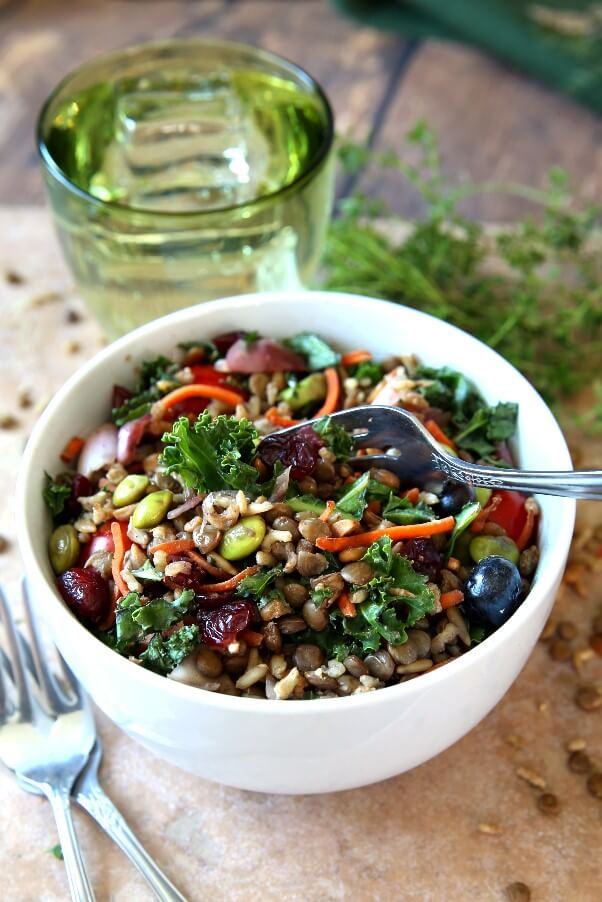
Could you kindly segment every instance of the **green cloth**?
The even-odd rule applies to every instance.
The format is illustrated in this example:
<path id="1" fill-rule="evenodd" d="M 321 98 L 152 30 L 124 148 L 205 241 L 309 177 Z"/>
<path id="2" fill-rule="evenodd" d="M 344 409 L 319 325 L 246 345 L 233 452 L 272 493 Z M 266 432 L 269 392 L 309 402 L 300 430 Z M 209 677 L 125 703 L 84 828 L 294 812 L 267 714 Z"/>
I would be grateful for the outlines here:
<path id="1" fill-rule="evenodd" d="M 412 37 L 447 39 L 468 44 L 497 56 L 574 98 L 597 112 L 602 114 L 602 6 L 600 0 L 542 0 L 538 3 L 521 0 L 331 0 L 339 9 L 377 28 L 398 31 Z"/>

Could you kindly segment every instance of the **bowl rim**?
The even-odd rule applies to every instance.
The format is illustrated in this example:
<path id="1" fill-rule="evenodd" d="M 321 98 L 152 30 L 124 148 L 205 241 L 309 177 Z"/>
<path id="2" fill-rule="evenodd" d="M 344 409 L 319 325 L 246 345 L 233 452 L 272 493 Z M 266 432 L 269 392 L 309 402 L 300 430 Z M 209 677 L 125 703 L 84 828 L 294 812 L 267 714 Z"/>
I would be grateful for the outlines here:
<path id="1" fill-rule="evenodd" d="M 504 367 L 511 370 L 523 385 L 526 393 L 545 409 L 553 427 L 546 435 L 546 442 L 551 442 L 568 469 L 572 469 L 570 454 L 562 432 L 549 407 L 525 377 L 496 351 L 457 327 L 421 311 L 385 300 L 342 292 L 300 290 L 256 293 L 219 299 L 179 310 L 139 327 L 102 349 L 71 375 L 55 394 L 35 424 L 27 442 L 17 480 L 17 530 L 21 554 L 26 564 L 35 569 L 36 583 L 45 584 L 53 598 L 61 632 L 85 644 L 105 667 L 114 668 L 117 676 L 126 679 L 134 673 L 141 687 L 158 690 L 160 679 L 166 692 L 194 704 L 254 715 L 270 711 L 273 716 L 302 716 L 308 712 L 330 716 L 335 712 L 399 701 L 419 691 L 424 692 L 450 675 L 457 675 L 495 653 L 498 646 L 518 633 L 533 608 L 542 604 L 554 589 L 561 575 L 572 537 L 577 502 L 567 498 L 558 499 L 562 506 L 550 552 L 551 559 L 525 601 L 509 619 L 485 641 L 441 667 L 437 667 L 420 675 L 419 687 L 416 680 L 357 695 L 331 699 L 285 700 L 276 705 L 266 704 L 266 700 L 232 696 L 207 691 L 169 679 L 132 662 L 105 645 L 84 626 L 66 606 L 39 566 L 30 535 L 36 525 L 28 523 L 26 512 L 30 488 L 29 471 L 38 447 L 43 444 L 46 426 L 61 409 L 65 400 L 77 387 L 80 379 L 117 356 L 133 354 L 146 338 L 168 327 L 181 327 L 197 317 L 221 309 L 236 311 L 241 308 L 309 302 L 344 304 L 346 316 L 354 309 L 361 314 L 369 304 L 372 312 L 393 307 L 426 326 L 433 322 L 483 348 Z M 171 337 L 166 344 L 175 343 Z"/>
<path id="2" fill-rule="evenodd" d="M 334 113 L 330 100 L 319 82 L 304 68 L 286 57 L 260 47 L 242 42 L 210 38 L 192 37 L 140 42 L 99 54 L 68 71 L 54 87 L 44 102 L 38 114 L 35 127 L 35 139 L 37 151 L 46 172 L 70 193 L 100 209 L 134 216 L 159 218 L 176 222 L 190 222 L 196 217 L 206 219 L 210 217 L 263 208 L 296 191 L 313 178 L 327 158 L 334 144 Z M 54 100 L 73 78 L 95 67 L 113 59 L 134 59 L 137 55 L 150 50 L 158 54 L 179 47 L 196 47 L 200 48 L 207 47 L 223 48 L 232 51 L 244 51 L 258 58 L 269 61 L 289 70 L 299 81 L 309 87 L 322 106 L 325 114 L 325 125 L 323 138 L 308 166 L 289 183 L 273 191 L 253 198 L 249 201 L 217 207 L 206 210 L 187 210 L 178 212 L 133 206 L 115 201 L 102 200 L 75 184 L 58 164 L 48 149 L 44 132 L 47 113 Z"/>

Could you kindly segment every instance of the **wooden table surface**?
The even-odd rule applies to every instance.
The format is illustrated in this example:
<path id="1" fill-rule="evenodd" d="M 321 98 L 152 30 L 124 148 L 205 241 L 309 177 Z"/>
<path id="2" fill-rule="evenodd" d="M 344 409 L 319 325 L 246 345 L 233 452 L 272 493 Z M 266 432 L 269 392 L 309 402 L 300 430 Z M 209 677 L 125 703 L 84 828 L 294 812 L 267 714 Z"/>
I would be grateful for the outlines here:
<path id="1" fill-rule="evenodd" d="M 140 41 L 178 36 L 213 36 L 255 44 L 288 57 L 309 70 L 325 87 L 335 109 L 339 132 L 361 138 L 372 136 L 375 145 L 403 150 L 405 133 L 418 118 L 424 117 L 438 130 L 448 170 L 480 179 L 517 180 L 543 185 L 548 167 L 558 164 L 573 173 L 580 197 L 591 199 L 602 197 L 602 124 L 593 114 L 500 63 L 471 50 L 438 42 L 414 42 L 367 28 L 341 17 L 323 0 L 74 0 L 0 0 L 0 204 L 41 203 L 43 195 L 34 138 L 36 112 L 61 76 L 95 54 Z M 486 197 L 473 201 L 466 210 L 483 220 L 512 220 L 523 208 L 521 202 L 508 198 Z M 416 211 L 416 194 L 396 183 L 391 199 L 395 208 L 410 218 Z M 382 182 L 366 176 L 357 181 L 367 191 L 382 190 Z"/>

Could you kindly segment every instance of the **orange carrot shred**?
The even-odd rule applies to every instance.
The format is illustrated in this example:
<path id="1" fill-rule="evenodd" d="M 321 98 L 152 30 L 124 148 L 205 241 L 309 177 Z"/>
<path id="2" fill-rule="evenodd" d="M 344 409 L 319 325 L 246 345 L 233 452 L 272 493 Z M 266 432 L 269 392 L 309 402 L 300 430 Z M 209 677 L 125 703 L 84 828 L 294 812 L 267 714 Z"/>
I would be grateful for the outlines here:
<path id="1" fill-rule="evenodd" d="M 435 420 L 429 419 L 424 424 L 426 428 L 437 441 L 446 445 L 455 450 L 456 447 L 454 442 L 448 437 Z"/>
<path id="2" fill-rule="evenodd" d="M 356 606 L 350 599 L 349 593 L 343 592 L 339 597 L 337 602 L 339 608 L 344 616 L 352 618 L 356 616 Z"/>
<path id="3" fill-rule="evenodd" d="M 388 536 L 394 541 L 417 537 L 424 537 L 440 533 L 450 532 L 453 528 L 455 521 L 453 515 L 439 520 L 434 520 L 424 523 L 395 526 L 339 538 L 321 537 L 317 539 L 316 544 L 320 549 L 336 553 L 351 547 L 365 547 L 384 536 Z"/>
<path id="4" fill-rule="evenodd" d="M 253 565 L 244 569 L 226 581 L 212 584 L 208 583 L 201 586 L 197 592 L 199 596 L 210 593 L 217 592 L 226 592 L 234 588 L 245 578 L 254 574 L 260 569 L 258 565 Z"/>
<path id="5" fill-rule="evenodd" d="M 402 496 L 408 499 L 412 505 L 416 505 L 419 499 L 420 489 L 415 487 L 404 492 Z"/>
<path id="6" fill-rule="evenodd" d="M 178 539 L 157 544 L 148 549 L 152 553 L 159 551 L 162 551 L 169 555 L 193 551 L 196 547 L 192 539 Z"/>
<path id="7" fill-rule="evenodd" d="M 456 589 L 441 594 L 440 598 L 440 602 L 443 609 L 446 609 L 456 605 L 462 602 L 464 598 L 464 595 L 462 591 Z"/>
<path id="8" fill-rule="evenodd" d="M 323 521 L 323 522 L 327 522 L 330 516 L 335 508 L 336 504 L 333 500 L 326 501 L 326 506 L 324 510 L 320 515 L 319 519 Z"/>
<path id="9" fill-rule="evenodd" d="M 372 359 L 372 355 L 369 351 L 361 349 L 356 349 L 342 354 L 341 359 L 341 365 L 345 367 L 356 365 L 360 363 L 368 361 Z"/>
<path id="10" fill-rule="evenodd" d="M 250 629 L 246 629 L 240 634 L 240 638 L 246 642 L 248 646 L 253 647 L 258 647 L 262 644 L 263 640 L 263 634 L 254 631 Z"/>
<path id="11" fill-rule="evenodd" d="M 218 385 L 199 384 L 183 385 L 173 390 L 160 399 L 161 406 L 166 410 L 181 402 L 191 398 L 206 398 L 220 401 L 233 407 L 244 403 L 244 397 L 236 392 Z"/>
<path id="12" fill-rule="evenodd" d="M 282 415 L 278 411 L 276 407 L 271 407 L 265 412 L 265 416 L 271 424 L 285 428 L 295 425 L 301 422 L 300 420 L 292 419 Z"/>
<path id="13" fill-rule="evenodd" d="M 198 565 L 202 569 L 219 579 L 223 579 L 227 574 L 224 570 L 209 563 L 205 558 L 195 551 L 188 551 L 187 556 L 190 560 Z"/>
<path id="14" fill-rule="evenodd" d="M 73 436 L 68 442 L 60 454 L 60 459 L 67 464 L 73 462 L 80 452 L 85 444 L 85 440 L 78 436 Z"/>
<path id="15" fill-rule="evenodd" d="M 493 494 L 491 497 L 488 504 L 481 510 L 473 522 L 469 527 L 469 530 L 474 533 L 481 533 L 491 513 L 493 513 L 502 502 L 502 496 Z"/>
<path id="16" fill-rule="evenodd" d="M 327 391 L 326 397 L 322 407 L 313 416 L 317 418 L 329 415 L 335 411 L 337 407 L 340 393 L 340 381 L 338 373 L 335 368 L 328 368 L 324 370 L 324 376 L 326 381 Z"/>
<path id="17" fill-rule="evenodd" d="M 116 520 L 111 523 L 111 532 L 114 544 L 114 551 L 111 569 L 113 578 L 121 596 L 126 596 L 130 591 L 121 574 L 123 566 L 125 551 L 121 526 Z"/>
<path id="18" fill-rule="evenodd" d="M 537 507 L 533 499 L 527 498 L 525 502 L 526 520 L 520 533 L 516 541 L 517 548 L 522 551 L 526 548 L 532 534 L 535 522 L 537 511 Z"/>

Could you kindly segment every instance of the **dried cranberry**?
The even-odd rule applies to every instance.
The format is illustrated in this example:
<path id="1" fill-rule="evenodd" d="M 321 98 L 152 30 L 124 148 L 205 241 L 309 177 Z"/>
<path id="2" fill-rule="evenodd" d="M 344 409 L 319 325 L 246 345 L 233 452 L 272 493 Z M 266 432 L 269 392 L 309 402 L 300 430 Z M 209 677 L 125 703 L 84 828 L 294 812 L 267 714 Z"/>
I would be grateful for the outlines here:
<path id="1" fill-rule="evenodd" d="M 264 438 L 261 444 L 260 456 L 267 465 L 272 466 L 278 460 L 286 467 L 291 466 L 291 476 L 295 479 L 299 479 L 311 474 L 319 460 L 319 451 L 325 444 L 311 426 L 305 426 L 291 433 L 285 434 L 275 433 Z"/>
<path id="2" fill-rule="evenodd" d="M 225 356 L 232 345 L 241 338 L 244 338 L 247 333 L 244 331 L 238 330 L 240 331 L 233 331 L 228 333 L 224 333 L 212 339 L 212 342 L 215 346 L 221 358 Z"/>
<path id="3" fill-rule="evenodd" d="M 420 573 L 428 577 L 429 580 L 436 581 L 440 574 L 443 564 L 443 560 L 442 556 L 435 546 L 430 538 L 416 538 L 405 541 L 402 554 L 411 561 L 416 572 Z"/>
<path id="4" fill-rule="evenodd" d="M 108 584 L 95 569 L 76 567 L 66 571 L 57 578 L 57 586 L 65 602 L 78 618 L 98 625 L 106 618 L 111 602 L 110 593 Z"/>
<path id="5" fill-rule="evenodd" d="M 80 512 L 81 506 L 77 499 L 83 497 L 91 495 L 93 491 L 92 484 L 88 478 L 81 474 L 76 474 L 73 479 L 71 486 L 71 494 L 68 503 L 68 510 L 73 516 L 77 516 Z"/>
<path id="6" fill-rule="evenodd" d="M 225 592 L 211 592 L 211 584 L 207 584 L 199 588 L 197 595 L 197 602 L 202 609 L 211 609 L 219 607 L 233 600 L 235 596 L 235 589 Z M 202 618 L 202 611 L 200 615 Z"/>
<path id="7" fill-rule="evenodd" d="M 205 644 L 214 647 L 224 647 L 235 641 L 238 635 L 248 627 L 253 614 L 253 606 L 251 602 L 245 601 L 238 601 L 222 605 L 215 609 L 200 612 L 200 620 L 202 639 Z"/>
<path id="8" fill-rule="evenodd" d="M 168 588 L 172 589 L 176 588 L 191 589 L 196 593 L 202 589 L 206 580 L 206 576 L 205 572 L 199 569 L 194 569 L 189 573 L 182 572 L 171 576 L 165 576 L 163 581 Z"/>
<path id="9" fill-rule="evenodd" d="M 112 391 L 112 408 L 119 408 L 128 400 L 133 397 L 132 391 L 122 386 L 115 384 Z"/>

